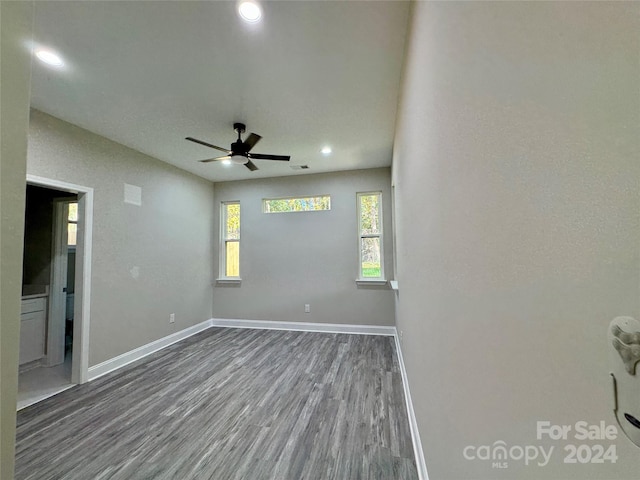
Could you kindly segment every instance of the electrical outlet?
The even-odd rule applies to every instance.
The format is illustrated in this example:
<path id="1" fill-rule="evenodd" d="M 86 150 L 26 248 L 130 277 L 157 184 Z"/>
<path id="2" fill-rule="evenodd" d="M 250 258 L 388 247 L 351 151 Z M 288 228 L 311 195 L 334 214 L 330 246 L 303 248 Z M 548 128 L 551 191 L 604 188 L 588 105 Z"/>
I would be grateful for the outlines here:
<path id="1" fill-rule="evenodd" d="M 305 313 L 310 313 L 310 304 L 305 304 L 304 309 Z"/>
<path id="2" fill-rule="evenodd" d="M 171 313 L 169 317 L 169 323 L 174 323 L 175 321 L 175 313 Z"/>

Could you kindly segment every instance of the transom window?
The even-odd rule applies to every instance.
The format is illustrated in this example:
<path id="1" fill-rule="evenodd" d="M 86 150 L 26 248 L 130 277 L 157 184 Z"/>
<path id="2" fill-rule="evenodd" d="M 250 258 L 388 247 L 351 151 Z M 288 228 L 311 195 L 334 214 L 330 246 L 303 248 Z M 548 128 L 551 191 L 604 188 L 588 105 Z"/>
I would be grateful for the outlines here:
<path id="1" fill-rule="evenodd" d="M 298 197 L 291 197 L 268 199 L 263 199 L 263 213 L 280 213 L 312 211 L 325 211 L 331 209 L 331 200 L 329 195 L 318 195 L 320 196 Z"/>

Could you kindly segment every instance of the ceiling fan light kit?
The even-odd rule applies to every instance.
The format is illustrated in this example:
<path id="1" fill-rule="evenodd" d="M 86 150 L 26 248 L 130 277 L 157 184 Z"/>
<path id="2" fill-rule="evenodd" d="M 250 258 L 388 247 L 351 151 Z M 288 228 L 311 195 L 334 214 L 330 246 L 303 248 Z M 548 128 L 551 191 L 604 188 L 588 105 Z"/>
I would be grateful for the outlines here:
<path id="1" fill-rule="evenodd" d="M 236 155 L 231 157 L 231 162 L 236 163 L 234 164 L 239 164 L 243 165 L 247 163 L 248 161 L 248 157 L 245 157 L 240 155 Z"/>
<path id="2" fill-rule="evenodd" d="M 233 127 L 238 136 L 237 140 L 231 144 L 231 149 L 226 149 L 192 137 L 186 137 L 185 139 L 192 142 L 211 148 L 219 150 L 227 154 L 223 156 L 201 160 L 199 161 L 205 163 L 219 161 L 226 165 L 232 163 L 245 165 L 249 170 L 254 171 L 259 169 L 251 160 L 253 159 L 264 160 L 289 161 L 291 156 L 250 153 L 253 147 L 259 142 L 262 137 L 254 133 L 250 133 L 243 142 L 242 135 L 246 130 L 246 126 L 241 123 L 234 123 Z"/>

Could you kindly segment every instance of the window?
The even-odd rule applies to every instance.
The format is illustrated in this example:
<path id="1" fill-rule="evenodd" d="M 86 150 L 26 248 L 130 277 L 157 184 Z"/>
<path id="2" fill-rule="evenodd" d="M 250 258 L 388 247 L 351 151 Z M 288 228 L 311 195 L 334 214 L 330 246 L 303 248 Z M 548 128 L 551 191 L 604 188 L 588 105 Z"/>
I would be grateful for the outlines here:
<path id="1" fill-rule="evenodd" d="M 293 212 L 312 211 L 322 211 L 331 209 L 330 195 L 319 195 L 321 196 L 299 197 L 293 197 L 270 199 L 263 199 L 263 213 L 269 213 Z"/>
<path id="2" fill-rule="evenodd" d="M 382 242 L 382 217 L 381 192 L 357 193 L 357 209 L 359 228 L 359 279 L 375 279 L 380 280 L 384 278 L 384 268 Z"/>
<path id="3" fill-rule="evenodd" d="M 220 276 L 224 278 L 240 278 L 239 266 L 240 250 L 240 202 L 223 202 L 221 206 L 221 233 L 220 266 Z"/>
<path id="4" fill-rule="evenodd" d="M 75 247 L 77 243 L 78 216 L 78 202 L 73 202 L 68 204 L 67 233 L 67 245 L 70 247 Z"/>

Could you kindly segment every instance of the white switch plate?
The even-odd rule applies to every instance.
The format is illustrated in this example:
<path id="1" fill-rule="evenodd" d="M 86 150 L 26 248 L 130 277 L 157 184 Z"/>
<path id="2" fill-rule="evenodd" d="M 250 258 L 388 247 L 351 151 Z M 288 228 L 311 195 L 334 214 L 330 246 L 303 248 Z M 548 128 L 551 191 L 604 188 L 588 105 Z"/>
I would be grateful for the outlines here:
<path id="1" fill-rule="evenodd" d="M 305 313 L 310 313 L 310 304 L 305 304 L 304 310 L 305 308 Z"/>
<path id="2" fill-rule="evenodd" d="M 169 323 L 174 323 L 175 321 L 175 313 L 171 313 L 169 317 Z"/>

